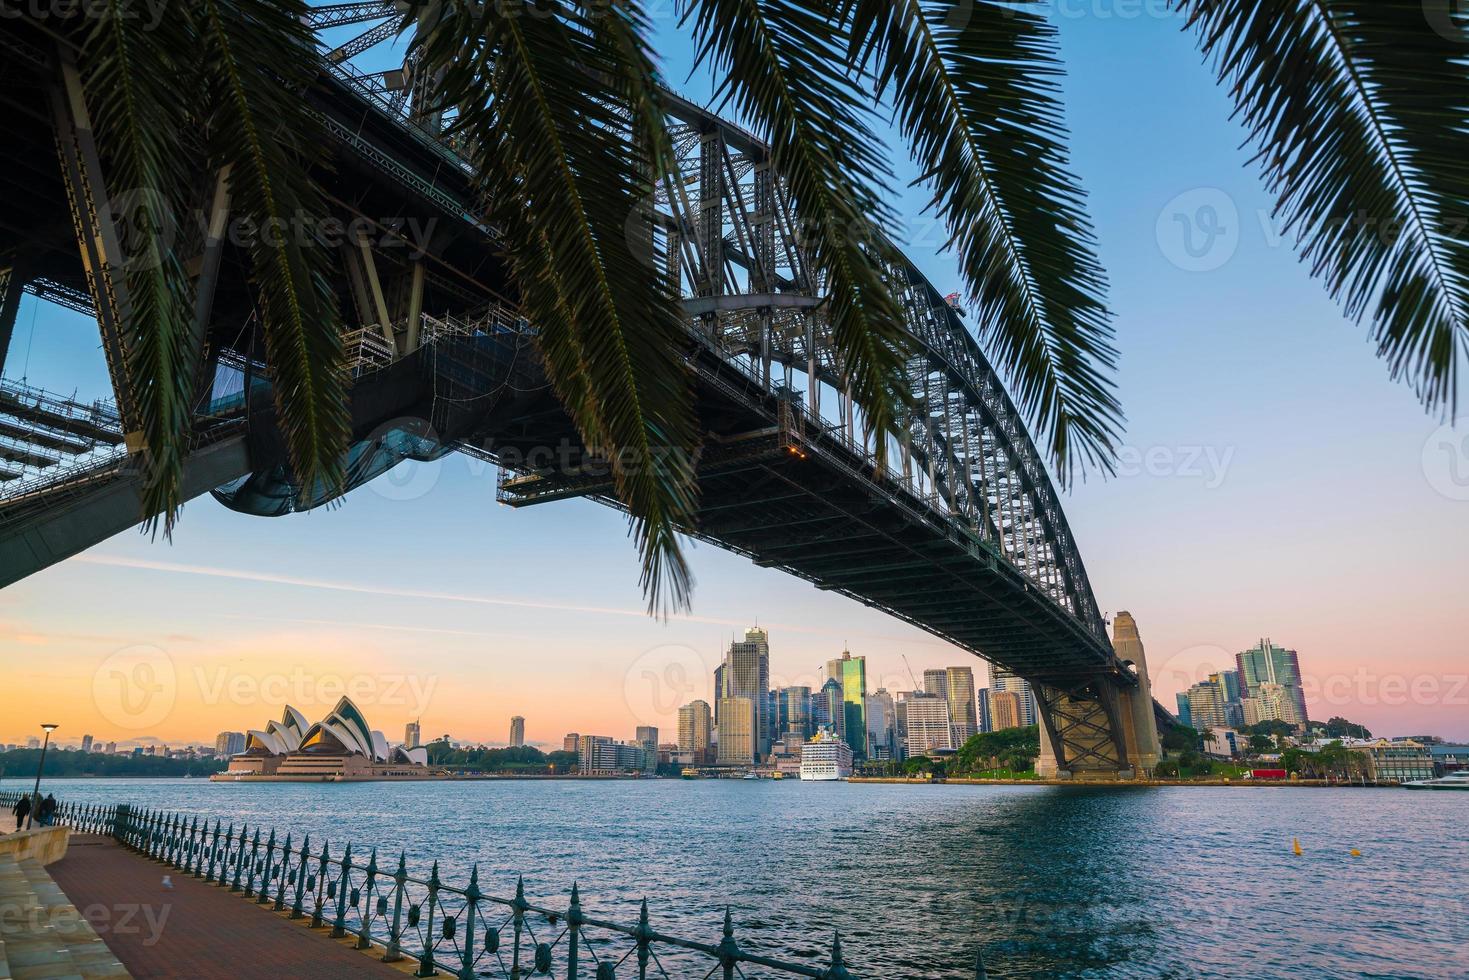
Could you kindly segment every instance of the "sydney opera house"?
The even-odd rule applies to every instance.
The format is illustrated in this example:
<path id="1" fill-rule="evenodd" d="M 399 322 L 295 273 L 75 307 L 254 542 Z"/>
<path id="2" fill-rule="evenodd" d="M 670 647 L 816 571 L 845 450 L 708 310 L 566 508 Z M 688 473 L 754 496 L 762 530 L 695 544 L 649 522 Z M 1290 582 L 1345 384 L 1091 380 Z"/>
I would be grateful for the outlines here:
<path id="1" fill-rule="evenodd" d="M 315 781 L 419 780 L 447 778 L 447 772 L 429 767 L 426 747 L 390 746 L 381 731 L 372 730 L 358 707 L 344 696 L 327 717 L 312 726 L 301 712 L 288 705 L 279 721 L 272 721 L 262 730 L 249 730 L 244 752 L 232 758 L 226 771 L 211 776 L 214 781 Z"/>

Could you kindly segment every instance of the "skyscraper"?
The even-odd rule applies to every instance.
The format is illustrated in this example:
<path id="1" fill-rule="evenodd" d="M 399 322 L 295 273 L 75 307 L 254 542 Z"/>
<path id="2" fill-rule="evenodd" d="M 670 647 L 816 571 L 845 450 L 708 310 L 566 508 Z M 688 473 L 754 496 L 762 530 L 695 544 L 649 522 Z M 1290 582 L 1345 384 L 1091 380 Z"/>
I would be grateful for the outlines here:
<path id="1" fill-rule="evenodd" d="M 841 657 L 827 662 L 826 669 L 828 681 L 835 681 L 840 685 L 842 722 L 839 731 L 853 752 L 854 758 L 861 759 L 866 758 L 866 739 L 867 729 L 865 715 L 866 685 L 865 656 L 853 657 L 849 651 L 844 651 Z M 831 707 L 834 722 L 838 711 L 834 703 Z"/>
<path id="2" fill-rule="evenodd" d="M 635 735 L 635 741 L 644 754 L 644 771 L 656 773 L 658 762 L 658 751 L 659 729 L 653 726 L 638 726 Z"/>
<path id="3" fill-rule="evenodd" d="M 923 681 L 923 692 L 931 696 L 948 698 L 948 673 L 946 669 L 940 668 L 924 670 Z"/>
<path id="4" fill-rule="evenodd" d="M 224 731 L 217 735 L 215 746 L 216 754 L 222 756 L 231 756 L 240 754 L 245 751 L 245 735 L 241 732 Z"/>
<path id="5" fill-rule="evenodd" d="M 695 765 L 707 764 L 710 760 L 712 721 L 710 705 L 702 700 L 696 700 L 680 707 L 679 715 L 678 743 L 680 752 L 690 754 Z"/>
<path id="6" fill-rule="evenodd" d="M 1034 693 L 1029 682 L 1009 671 L 991 666 L 991 688 L 996 691 L 1014 691 L 1020 698 L 1021 726 L 1036 725 L 1040 721 Z M 997 724 L 995 730 L 1000 730 Z"/>
<path id="7" fill-rule="evenodd" d="M 509 739 L 508 743 L 510 747 L 520 747 L 525 745 L 525 719 L 521 716 L 513 716 L 510 721 L 510 726 Z"/>
<path id="8" fill-rule="evenodd" d="M 725 697 L 719 707 L 720 720 L 718 730 L 717 760 L 719 765 L 750 765 L 755 763 L 758 741 L 756 703 L 749 697 Z"/>
<path id="9" fill-rule="evenodd" d="M 867 741 L 869 758 L 873 760 L 897 759 L 895 704 L 892 697 L 885 689 L 880 689 L 867 696 L 865 703 L 865 711 L 867 718 L 868 734 Z"/>
<path id="10" fill-rule="evenodd" d="M 420 722 L 416 720 L 410 722 L 405 726 L 404 747 L 408 749 L 419 747 L 421 745 Z"/>
<path id="11" fill-rule="evenodd" d="M 92 751 L 94 740 L 92 734 L 84 734 L 81 743 L 81 751 L 86 752 Z"/>
<path id="12" fill-rule="evenodd" d="M 989 711 L 992 730 L 997 732 L 1022 726 L 1022 706 L 1019 693 L 1015 691 L 991 690 L 989 694 Z"/>
<path id="13" fill-rule="evenodd" d="M 1225 687 L 1220 674 L 1215 673 L 1206 680 L 1193 685 L 1187 692 L 1187 699 L 1192 727 L 1199 731 L 1207 729 L 1214 730 L 1232 727 L 1225 691 Z"/>
<path id="14" fill-rule="evenodd" d="M 975 694 L 975 686 L 972 668 L 968 666 L 947 667 L 946 689 L 953 732 L 953 743 L 955 748 L 961 748 L 967 740 L 979 732 Z"/>
<path id="15" fill-rule="evenodd" d="M 952 728 L 947 699 L 924 693 L 911 696 L 905 700 L 907 739 L 907 755 L 911 758 L 926 756 L 937 750 L 953 749 Z"/>
<path id="16" fill-rule="evenodd" d="M 990 688 L 981 688 L 976 693 L 977 717 L 979 732 L 986 733 L 994 730 L 990 713 L 989 702 Z"/>
<path id="17" fill-rule="evenodd" d="M 1280 685 L 1285 690 L 1284 695 L 1292 704 L 1299 725 L 1303 730 L 1308 718 L 1297 651 L 1276 647 L 1269 638 L 1262 638 L 1255 647 L 1237 654 L 1236 661 L 1243 696 L 1260 698 L 1260 686 L 1267 683 Z"/>
<path id="18" fill-rule="evenodd" d="M 775 719 L 772 715 L 769 682 L 769 646 L 766 632 L 758 628 L 746 629 L 744 641 L 732 641 L 726 658 L 721 701 L 740 698 L 750 699 L 755 713 L 755 752 L 762 758 L 769 754 Z M 721 744 L 724 736 L 722 716 L 718 720 Z M 721 702 L 719 711 L 724 710 Z"/>
<path id="19" fill-rule="evenodd" d="M 805 686 L 793 686 L 779 689 L 775 693 L 777 729 L 777 736 L 782 738 L 788 735 L 798 736 L 804 740 L 812 735 L 812 693 L 810 688 Z"/>

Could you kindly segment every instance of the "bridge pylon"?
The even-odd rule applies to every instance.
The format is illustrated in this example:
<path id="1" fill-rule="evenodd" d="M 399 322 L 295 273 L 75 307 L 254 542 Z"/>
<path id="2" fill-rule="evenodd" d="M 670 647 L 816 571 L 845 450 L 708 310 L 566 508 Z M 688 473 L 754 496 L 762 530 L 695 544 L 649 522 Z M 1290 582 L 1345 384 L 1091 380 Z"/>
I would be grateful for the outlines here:
<path id="1" fill-rule="evenodd" d="M 1134 618 L 1128 612 L 1119 612 L 1114 621 L 1113 647 L 1132 679 L 1101 675 L 1066 684 L 1038 684 L 1034 687 L 1040 724 L 1040 752 L 1036 772 L 1043 778 L 1131 779 L 1148 777 L 1162 758 L 1144 650 Z"/>

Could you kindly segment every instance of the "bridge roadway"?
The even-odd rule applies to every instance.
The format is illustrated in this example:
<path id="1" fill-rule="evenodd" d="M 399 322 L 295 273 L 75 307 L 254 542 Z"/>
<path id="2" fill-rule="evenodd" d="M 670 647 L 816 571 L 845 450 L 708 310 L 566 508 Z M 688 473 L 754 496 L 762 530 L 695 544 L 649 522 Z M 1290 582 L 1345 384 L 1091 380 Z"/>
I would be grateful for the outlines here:
<path id="1" fill-rule="evenodd" d="M 1130 772 L 1153 761 L 1155 713 L 1139 652 L 1125 660 L 1114 651 L 1050 479 L 1012 403 L 959 315 L 911 264 L 890 269 L 919 349 L 907 372 L 915 401 L 882 471 L 874 463 L 873 439 L 849 399 L 820 315 L 821 281 L 787 231 L 794 227 L 764 147 L 746 132 L 670 95 L 672 122 L 683 173 L 663 187 L 650 222 L 665 241 L 690 320 L 688 348 L 705 440 L 698 468 L 701 509 L 689 533 L 885 611 L 1033 681 L 1043 717 L 1046 764 L 1062 772 Z M 327 68 L 311 94 L 335 140 L 332 170 L 321 177 L 336 216 L 364 228 L 361 239 L 341 243 L 343 308 L 359 328 L 348 338 L 355 353 L 353 486 L 404 460 L 464 450 L 501 464 L 500 500 L 519 507 L 583 496 L 616 506 L 610 487 L 541 377 L 526 326 L 514 319 L 493 230 L 476 206 L 467 168 L 432 128 L 373 77 L 344 64 Z M 73 202 L 106 202 L 108 189 L 65 55 L 39 38 L 10 38 L 0 121 L 18 138 L 1 150 L 0 189 L 23 205 L 0 229 L 0 260 L 17 280 L 90 306 L 98 316 L 124 431 L 131 430 L 126 350 L 116 325 L 125 315 L 126 287 L 106 249 L 115 236 L 106 207 L 73 206 Z M 203 349 L 214 384 L 200 391 L 197 451 L 186 464 L 188 493 L 209 491 L 234 508 L 263 515 L 289 512 L 297 495 L 276 427 L 252 319 L 252 296 L 230 243 L 185 228 L 179 250 L 199 257 Z M 0 499 L 0 585 L 15 581 L 137 524 L 137 457 L 118 456 Z M 533 464 L 549 446 L 567 450 Z"/>

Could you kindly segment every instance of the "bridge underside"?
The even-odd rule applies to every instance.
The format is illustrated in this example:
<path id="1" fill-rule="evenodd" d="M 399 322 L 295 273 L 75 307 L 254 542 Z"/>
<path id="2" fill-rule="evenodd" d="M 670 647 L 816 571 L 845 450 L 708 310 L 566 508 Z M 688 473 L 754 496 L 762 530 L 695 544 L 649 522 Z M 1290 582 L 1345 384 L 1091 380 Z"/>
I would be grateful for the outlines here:
<path id="1" fill-rule="evenodd" d="M 812 315 L 781 355 L 808 365 L 811 399 L 772 381 L 773 323 L 820 306 L 820 284 L 802 269 L 798 245 L 773 239 L 778 181 L 752 137 L 679 102 L 690 151 L 703 223 L 678 213 L 660 219 L 690 258 L 683 279 L 704 270 L 690 309 L 689 349 L 704 443 L 698 466 L 700 508 L 691 534 L 889 613 L 1032 681 L 1044 721 L 1044 764 L 1064 773 L 1125 773 L 1148 765 L 1152 708 L 1142 663 L 1136 677 L 1113 652 L 1050 482 L 1000 385 L 958 317 L 914 269 L 898 270 L 923 348 L 908 380 L 924 406 L 901 435 L 906 475 L 878 467 L 846 400 L 836 426 L 818 410 L 820 381 L 840 390 L 841 378 Z M 513 291 L 464 169 L 447 148 L 326 72 L 315 99 L 335 139 L 333 168 L 321 178 L 339 221 L 365 221 L 369 240 L 343 242 L 340 297 L 355 342 L 369 353 L 354 366 L 352 467 L 361 482 L 402 461 L 460 449 L 501 464 L 500 500 L 517 507 L 585 496 L 617 507 L 612 488 L 542 379 L 524 324 L 482 315 Z M 106 249 L 110 208 L 106 175 L 56 66 L 39 37 L 0 67 L 0 125 L 11 137 L 0 149 L 0 186 L 10 202 L 0 224 L 0 368 L 20 288 L 97 316 L 117 398 L 117 454 L 0 489 L 0 585 L 10 584 L 137 524 L 141 448 L 128 440 L 130 382 L 117 328 L 127 287 Z M 209 492 L 245 513 L 283 514 L 298 506 L 273 412 L 244 255 L 199 231 L 182 235 L 179 248 L 201 294 L 202 387 L 197 408 L 195 451 L 186 463 L 186 495 Z M 736 285 L 732 270 L 761 264 L 737 247 L 760 238 L 760 255 L 791 254 L 779 273 Z M 749 337 L 737 352 L 728 343 L 735 323 L 764 323 L 764 368 L 753 369 Z M 560 446 L 570 451 L 544 466 L 525 462 Z M 733 228 L 747 199 L 766 209 Z M 373 215 L 407 216 L 414 225 L 385 227 Z"/>

